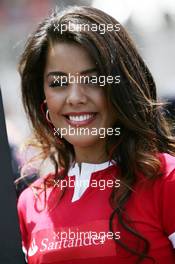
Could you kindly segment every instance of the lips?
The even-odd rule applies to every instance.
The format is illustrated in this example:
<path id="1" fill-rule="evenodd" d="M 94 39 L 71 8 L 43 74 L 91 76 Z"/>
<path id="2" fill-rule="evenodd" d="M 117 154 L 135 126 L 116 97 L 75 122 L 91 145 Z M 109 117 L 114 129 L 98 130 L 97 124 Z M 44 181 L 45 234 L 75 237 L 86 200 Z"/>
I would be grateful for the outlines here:
<path id="1" fill-rule="evenodd" d="M 95 118 L 97 113 L 95 112 L 70 112 L 63 115 L 66 117 L 66 121 L 71 125 L 75 126 L 86 125 L 90 124 Z"/>

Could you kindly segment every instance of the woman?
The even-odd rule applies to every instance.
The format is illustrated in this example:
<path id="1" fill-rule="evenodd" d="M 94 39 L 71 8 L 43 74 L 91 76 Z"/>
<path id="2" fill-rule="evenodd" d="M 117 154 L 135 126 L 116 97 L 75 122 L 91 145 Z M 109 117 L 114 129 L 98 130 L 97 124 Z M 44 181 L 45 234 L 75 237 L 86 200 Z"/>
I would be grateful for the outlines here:
<path id="1" fill-rule="evenodd" d="M 138 53 L 124 28 L 113 18 L 101 11 L 90 7 L 72 7 L 61 13 L 56 11 L 42 22 L 30 37 L 20 62 L 20 72 L 22 80 L 22 91 L 24 107 L 32 123 L 37 144 L 41 148 L 44 158 L 50 158 L 55 168 L 55 172 L 46 175 L 34 183 L 21 194 L 18 204 L 18 209 L 23 245 L 29 263 L 84 263 L 116 263 L 120 264 L 137 263 L 175 263 L 175 212 L 173 208 L 175 192 L 175 141 L 171 134 L 170 126 L 163 116 L 162 105 L 157 100 L 155 83 L 147 67 Z"/>

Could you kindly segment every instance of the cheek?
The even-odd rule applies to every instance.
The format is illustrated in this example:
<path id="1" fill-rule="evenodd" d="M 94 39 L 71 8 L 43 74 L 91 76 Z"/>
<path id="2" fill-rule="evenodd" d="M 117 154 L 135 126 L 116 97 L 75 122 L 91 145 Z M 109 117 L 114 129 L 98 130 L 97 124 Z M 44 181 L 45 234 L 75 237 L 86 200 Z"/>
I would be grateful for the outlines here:
<path id="1" fill-rule="evenodd" d="M 112 108 L 112 110 L 110 107 L 109 114 L 108 116 L 110 117 L 109 120 L 111 126 L 112 124 L 112 126 L 116 123 L 118 119 L 117 118 L 117 114 L 115 110 L 115 109 Z"/>
<path id="2" fill-rule="evenodd" d="M 49 112 L 54 114 L 55 113 L 59 113 L 59 112 L 61 109 L 64 101 L 64 97 L 60 94 L 50 91 L 47 91 L 46 89 L 45 94 L 46 100 L 47 102 L 47 106 L 49 110 Z"/>
<path id="3" fill-rule="evenodd" d="M 109 105 L 109 104 L 106 99 L 105 103 L 104 114 L 106 121 L 106 122 L 108 125 L 109 126 L 113 126 L 117 121 L 117 115 L 116 111 L 112 105 Z"/>
<path id="4" fill-rule="evenodd" d="M 100 110 L 105 111 L 107 108 L 107 103 L 106 96 L 103 90 L 99 88 L 100 89 L 96 91 L 91 97 L 93 101 L 97 106 Z"/>

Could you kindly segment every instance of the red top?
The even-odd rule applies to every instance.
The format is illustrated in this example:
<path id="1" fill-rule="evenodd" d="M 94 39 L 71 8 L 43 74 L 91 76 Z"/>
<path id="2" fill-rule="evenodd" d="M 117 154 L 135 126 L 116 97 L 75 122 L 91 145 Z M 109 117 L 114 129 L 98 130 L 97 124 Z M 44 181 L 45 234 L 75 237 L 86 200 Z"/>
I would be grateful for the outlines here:
<path id="1" fill-rule="evenodd" d="M 41 187 L 43 179 L 41 179 L 36 182 L 29 188 L 22 192 L 19 198 L 18 205 L 18 210 L 24 250 L 28 253 L 28 264 L 44 264 L 48 263 L 57 264 L 115 264 L 135 264 L 137 258 L 133 255 L 125 250 L 113 240 L 109 228 L 109 219 L 112 212 L 109 202 L 109 197 L 113 186 L 110 184 L 105 188 L 101 188 L 99 182 L 113 182 L 118 187 L 116 177 L 118 168 L 114 165 L 99 170 L 96 170 L 90 174 L 89 183 L 89 187 L 85 187 L 83 192 L 81 188 L 76 191 L 81 193 L 78 198 L 74 187 L 67 187 L 64 196 L 58 204 L 60 192 L 60 187 L 55 183 L 55 187 L 51 186 L 47 189 L 46 208 L 44 208 L 44 193 L 33 187 L 36 186 Z M 175 262 L 175 229 L 175 211 L 174 207 L 175 195 L 175 158 L 165 153 L 162 157 L 162 164 L 165 168 L 165 172 L 163 176 L 153 182 L 147 180 L 141 175 L 127 203 L 126 208 L 127 214 L 131 220 L 129 224 L 150 242 L 150 249 L 149 256 L 151 256 L 156 260 L 158 264 L 174 264 Z M 134 249 L 138 247 L 137 240 L 135 236 L 121 228 L 116 220 L 116 227 L 115 229 L 116 237 Z M 65 177 L 67 184 L 71 179 L 75 184 L 75 175 Z M 152 260 L 146 259 L 142 264 L 152 264 Z M 90 167 L 89 163 L 85 167 Z M 82 169 L 81 175 L 84 173 Z M 52 174 L 47 177 L 52 177 Z"/>

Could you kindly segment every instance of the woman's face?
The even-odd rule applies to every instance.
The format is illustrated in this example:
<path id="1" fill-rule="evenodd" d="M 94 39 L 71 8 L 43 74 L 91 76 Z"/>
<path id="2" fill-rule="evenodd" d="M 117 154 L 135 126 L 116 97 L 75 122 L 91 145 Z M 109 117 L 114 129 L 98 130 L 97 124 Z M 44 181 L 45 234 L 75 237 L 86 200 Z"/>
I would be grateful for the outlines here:
<path id="1" fill-rule="evenodd" d="M 44 89 L 50 118 L 57 131 L 62 132 L 62 136 L 75 147 L 91 147 L 94 149 L 96 145 L 102 142 L 105 144 L 104 138 L 100 137 L 98 133 L 99 129 L 112 127 L 116 121 L 116 115 L 113 108 L 107 104 L 107 99 L 104 92 L 104 87 L 97 84 L 88 83 L 88 81 L 83 79 L 80 80 L 80 76 L 86 76 L 89 78 L 93 76 L 97 76 L 97 71 L 95 63 L 84 48 L 80 45 L 72 42 L 70 43 L 60 42 L 50 47 L 47 58 L 44 76 Z M 80 129 L 85 132 L 80 133 Z"/>

